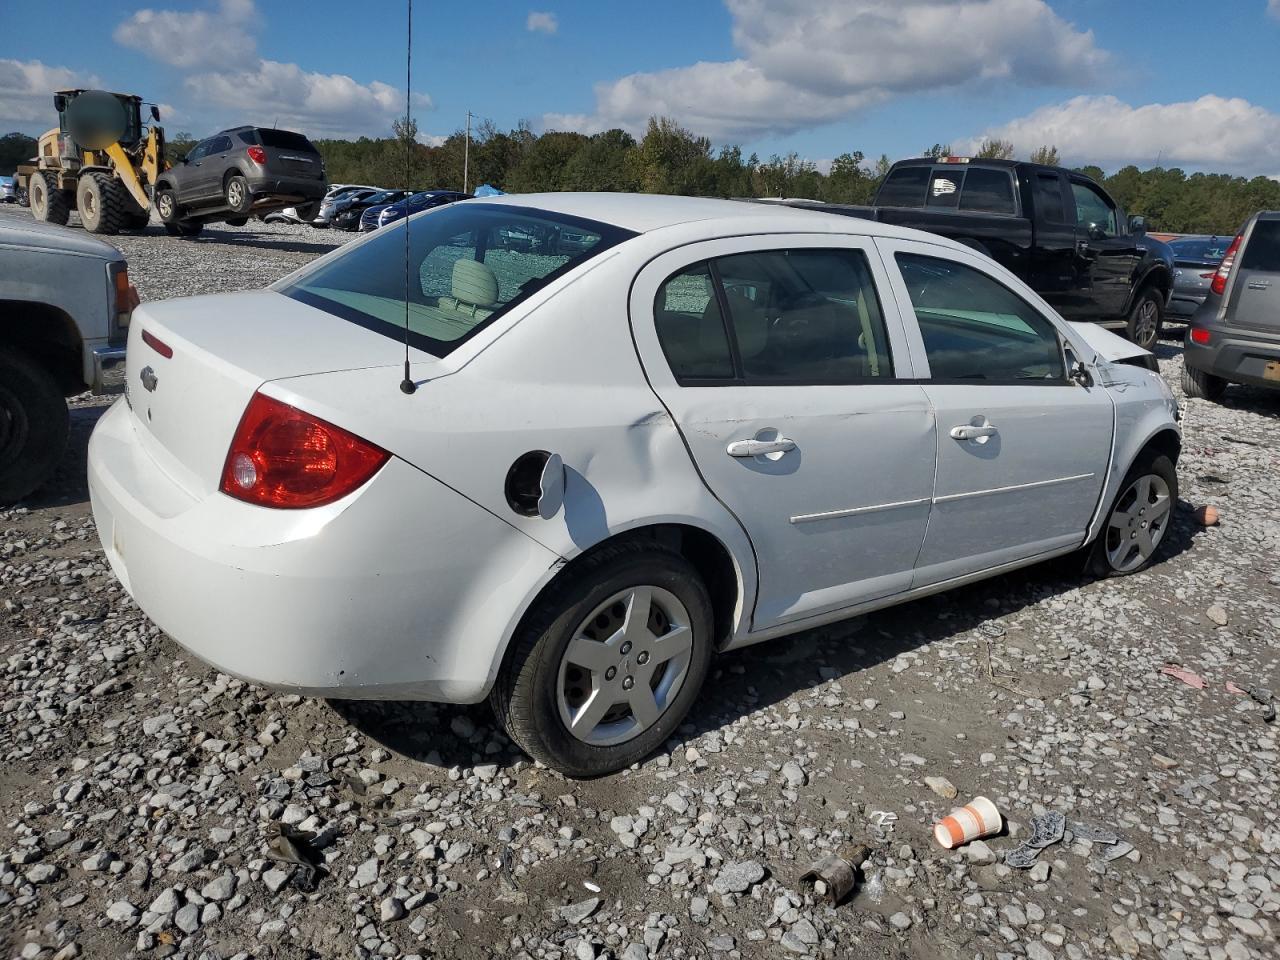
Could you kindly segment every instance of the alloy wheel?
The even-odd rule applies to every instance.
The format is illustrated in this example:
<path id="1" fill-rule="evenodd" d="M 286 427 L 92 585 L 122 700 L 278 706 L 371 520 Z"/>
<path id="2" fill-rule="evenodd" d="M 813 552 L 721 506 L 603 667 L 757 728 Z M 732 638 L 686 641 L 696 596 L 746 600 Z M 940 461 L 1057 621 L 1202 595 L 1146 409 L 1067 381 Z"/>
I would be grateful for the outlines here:
<path id="1" fill-rule="evenodd" d="M 158 211 L 162 219 L 167 221 L 173 217 L 175 208 L 173 198 L 166 194 L 161 196 L 158 205 Z"/>
<path id="2" fill-rule="evenodd" d="M 238 209 L 244 200 L 243 189 L 239 181 L 233 180 L 228 187 L 227 198 L 229 205 Z"/>
<path id="3" fill-rule="evenodd" d="M 1153 556 L 1167 532 L 1172 512 L 1172 500 L 1169 487 L 1164 478 L 1154 474 L 1147 474 L 1139 477 L 1129 486 L 1117 501 L 1108 521 L 1108 526 L 1105 532 L 1107 561 L 1115 571 L 1122 573 L 1136 569 Z"/>
<path id="4" fill-rule="evenodd" d="M 561 659 L 556 688 L 558 711 L 566 729 L 577 739 L 595 746 L 610 746 L 630 741 L 654 725 L 673 703 L 689 671 L 694 638 L 688 612 L 676 595 L 657 586 L 640 585 L 621 590 L 602 603 L 576 627 Z"/>
<path id="5" fill-rule="evenodd" d="M 1135 340 L 1136 344 L 1146 349 L 1154 347 L 1157 336 L 1159 315 L 1158 306 L 1153 300 L 1147 299 L 1139 308 L 1137 320 L 1135 327 Z"/>

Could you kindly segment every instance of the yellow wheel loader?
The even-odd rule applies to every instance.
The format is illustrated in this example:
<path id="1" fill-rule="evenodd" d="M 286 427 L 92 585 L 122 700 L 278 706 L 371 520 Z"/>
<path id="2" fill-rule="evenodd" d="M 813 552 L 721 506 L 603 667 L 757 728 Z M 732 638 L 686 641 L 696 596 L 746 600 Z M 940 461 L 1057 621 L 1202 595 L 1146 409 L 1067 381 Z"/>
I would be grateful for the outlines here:
<path id="1" fill-rule="evenodd" d="M 31 210 L 36 220 L 65 225 L 73 208 L 79 213 L 84 228 L 91 233 L 107 234 L 144 229 L 149 221 L 155 182 L 168 165 L 164 158 L 164 136 L 157 107 L 150 105 L 151 126 L 143 127 L 141 98 L 133 95 L 77 89 L 57 92 L 53 101 L 59 117 L 59 127 L 43 134 L 38 140 L 38 155 L 33 163 L 17 166 L 17 183 L 27 188 Z"/>

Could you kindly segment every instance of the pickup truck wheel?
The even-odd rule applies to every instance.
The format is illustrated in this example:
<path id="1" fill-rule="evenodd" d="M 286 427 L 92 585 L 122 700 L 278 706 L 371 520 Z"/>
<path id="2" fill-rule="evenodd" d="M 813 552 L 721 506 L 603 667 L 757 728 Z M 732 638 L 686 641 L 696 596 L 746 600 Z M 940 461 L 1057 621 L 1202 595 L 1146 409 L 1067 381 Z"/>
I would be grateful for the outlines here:
<path id="1" fill-rule="evenodd" d="M 1153 350 L 1160 338 L 1162 327 L 1161 299 L 1154 290 L 1147 289 L 1140 294 L 1129 316 L 1127 327 L 1127 336 L 1132 342 L 1146 350 Z"/>
<path id="2" fill-rule="evenodd" d="M 1088 549 L 1088 571 L 1098 577 L 1129 575 L 1145 569 L 1152 561 L 1167 538 L 1178 499 L 1178 481 L 1174 464 L 1166 455 L 1148 453 L 1136 462 L 1120 484 L 1119 492 L 1094 543 Z"/>
<path id="3" fill-rule="evenodd" d="M 1215 402 L 1220 401 L 1224 394 L 1228 385 L 1228 381 L 1213 375 L 1186 365 L 1185 359 L 1181 379 L 1181 386 L 1186 396 L 1190 398 L 1203 399 Z"/>
<path id="4" fill-rule="evenodd" d="M 15 502 L 32 492 L 49 476 L 60 460 L 66 445 L 69 429 L 68 409 L 56 382 L 49 372 L 29 356 L 6 348 L 0 355 L 0 505 Z"/>
<path id="5" fill-rule="evenodd" d="M 227 206 L 236 214 L 248 214 L 253 206 L 253 200 L 248 183 L 245 177 L 237 173 L 228 178 L 225 184 L 224 194 Z"/>
<path id="6" fill-rule="evenodd" d="M 43 171 L 36 171 L 31 176 L 28 189 L 29 205 L 36 220 L 65 226 L 69 218 L 70 208 L 66 194 L 58 188 L 57 178 Z"/>
<path id="7" fill-rule="evenodd" d="M 80 177 L 77 188 L 77 208 L 85 230 L 96 234 L 113 235 L 119 232 L 124 222 L 124 203 L 123 188 L 116 179 L 105 173 L 91 172 Z"/>

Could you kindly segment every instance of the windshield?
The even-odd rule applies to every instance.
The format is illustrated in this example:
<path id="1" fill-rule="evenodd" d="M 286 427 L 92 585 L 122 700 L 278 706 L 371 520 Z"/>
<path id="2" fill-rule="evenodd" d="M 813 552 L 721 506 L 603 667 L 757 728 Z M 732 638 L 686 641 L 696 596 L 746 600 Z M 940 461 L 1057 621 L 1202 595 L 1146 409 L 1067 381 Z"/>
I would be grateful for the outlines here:
<path id="1" fill-rule="evenodd" d="M 462 203 L 435 208 L 397 226 L 376 232 L 373 237 L 279 289 L 286 295 L 396 340 L 406 338 L 404 223 L 410 224 L 409 244 L 408 339 L 411 346 L 443 358 L 467 338 L 549 282 L 634 234 L 626 230 L 592 221 L 517 206 Z"/>

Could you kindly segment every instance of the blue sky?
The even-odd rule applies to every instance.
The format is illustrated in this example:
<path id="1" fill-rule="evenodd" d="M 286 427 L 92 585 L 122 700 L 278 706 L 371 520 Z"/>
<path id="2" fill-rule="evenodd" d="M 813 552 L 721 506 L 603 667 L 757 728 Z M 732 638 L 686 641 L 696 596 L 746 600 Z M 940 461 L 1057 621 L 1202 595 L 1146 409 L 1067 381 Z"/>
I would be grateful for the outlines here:
<path id="1" fill-rule="evenodd" d="M 1057 144 L 1067 161 L 1114 168 L 1129 162 L 1266 175 L 1280 175 L 1280 84 L 1276 83 L 1275 51 L 1280 40 L 1280 0 L 1239 0 L 1214 6 L 1177 0 L 1156 5 L 1098 0 L 625 0 L 447 3 L 416 0 L 414 37 L 414 112 L 424 136 L 442 136 L 462 126 L 467 109 L 505 128 L 526 119 L 535 127 L 593 131 L 621 125 L 639 133 L 649 113 L 665 113 L 719 143 L 737 143 L 764 156 L 793 150 L 818 163 L 850 150 L 896 158 L 915 154 L 938 140 L 966 150 L 985 134 L 1011 138 L 1022 155 L 1044 142 Z M 0 129 L 37 133 L 51 124 L 50 92 L 58 86 L 94 85 L 141 94 L 164 105 L 166 127 L 202 136 L 228 124 L 277 122 L 319 136 L 385 135 L 404 108 L 404 2 L 315 0 L 162 0 L 158 5 L 60 0 L 57 30 L 50 30 L 46 5 L 12 4 L 0 52 Z"/>

